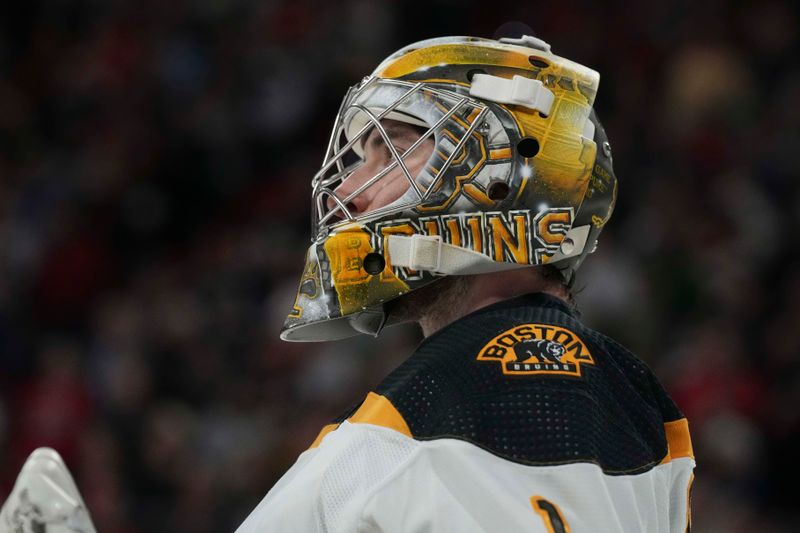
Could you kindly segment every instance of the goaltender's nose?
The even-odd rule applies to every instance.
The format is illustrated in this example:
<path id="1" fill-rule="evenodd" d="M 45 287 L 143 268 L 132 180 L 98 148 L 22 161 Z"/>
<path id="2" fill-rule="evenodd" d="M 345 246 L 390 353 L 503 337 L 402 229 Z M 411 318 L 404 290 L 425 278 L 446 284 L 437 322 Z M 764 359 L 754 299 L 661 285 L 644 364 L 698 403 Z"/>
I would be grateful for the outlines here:
<path id="1" fill-rule="evenodd" d="M 369 165 L 362 165 L 346 178 L 334 191 L 337 199 L 344 203 L 351 215 L 355 217 L 366 212 L 369 205 L 374 194 L 374 187 L 371 186 L 362 191 L 351 199 L 346 201 L 347 197 L 364 185 L 375 174 L 372 169 L 366 168 Z M 338 203 L 329 197 L 326 203 L 329 210 L 335 209 Z M 344 220 L 346 216 L 343 210 L 339 209 L 334 216 L 339 219 Z"/>

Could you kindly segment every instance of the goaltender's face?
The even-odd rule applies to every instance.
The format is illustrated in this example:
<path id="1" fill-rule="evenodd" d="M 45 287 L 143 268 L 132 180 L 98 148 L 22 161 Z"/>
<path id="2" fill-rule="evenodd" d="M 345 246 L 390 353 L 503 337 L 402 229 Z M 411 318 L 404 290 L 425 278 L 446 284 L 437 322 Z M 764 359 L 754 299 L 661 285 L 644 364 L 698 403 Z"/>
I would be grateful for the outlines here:
<path id="1" fill-rule="evenodd" d="M 336 195 L 343 203 L 346 198 L 374 176 L 393 163 L 394 159 L 382 136 L 375 127 L 366 136 L 363 146 L 364 162 L 334 190 Z M 347 202 L 347 207 L 353 216 L 366 214 L 391 203 L 399 198 L 410 188 L 410 183 L 398 164 L 382 178 Z M 426 129 L 395 120 L 384 119 L 381 122 L 398 154 L 402 156 L 424 133 Z M 429 137 L 403 160 L 411 176 L 416 177 L 421 171 L 433 152 L 434 146 L 433 137 Z M 328 207 L 333 208 L 335 204 L 333 200 L 328 199 Z"/>

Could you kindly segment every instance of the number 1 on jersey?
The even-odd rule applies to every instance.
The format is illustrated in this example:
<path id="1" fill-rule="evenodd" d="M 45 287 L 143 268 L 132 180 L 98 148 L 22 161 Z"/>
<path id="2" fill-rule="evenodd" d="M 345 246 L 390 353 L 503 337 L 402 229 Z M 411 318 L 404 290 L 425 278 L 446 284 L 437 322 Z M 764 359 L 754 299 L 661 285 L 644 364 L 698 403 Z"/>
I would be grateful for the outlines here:
<path id="1" fill-rule="evenodd" d="M 553 503 L 539 496 L 532 496 L 530 500 L 535 512 L 540 515 L 546 526 L 549 533 L 570 533 L 570 529 L 563 517 L 559 508 Z"/>

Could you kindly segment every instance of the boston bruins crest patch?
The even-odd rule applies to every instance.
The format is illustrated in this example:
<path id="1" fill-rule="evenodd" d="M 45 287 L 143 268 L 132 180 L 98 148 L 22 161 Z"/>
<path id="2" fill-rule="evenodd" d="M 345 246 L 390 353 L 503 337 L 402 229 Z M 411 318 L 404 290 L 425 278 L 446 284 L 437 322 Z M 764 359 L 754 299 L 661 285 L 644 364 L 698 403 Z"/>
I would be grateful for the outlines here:
<path id="1" fill-rule="evenodd" d="M 477 359 L 481 361 L 491 361 L 500 365 L 504 374 L 518 375 L 533 374 L 548 374 L 581 376 L 581 365 L 595 363 L 587 347 L 575 333 L 558 326 L 538 324 L 523 324 L 507 330 L 496 336 L 480 350 Z"/>

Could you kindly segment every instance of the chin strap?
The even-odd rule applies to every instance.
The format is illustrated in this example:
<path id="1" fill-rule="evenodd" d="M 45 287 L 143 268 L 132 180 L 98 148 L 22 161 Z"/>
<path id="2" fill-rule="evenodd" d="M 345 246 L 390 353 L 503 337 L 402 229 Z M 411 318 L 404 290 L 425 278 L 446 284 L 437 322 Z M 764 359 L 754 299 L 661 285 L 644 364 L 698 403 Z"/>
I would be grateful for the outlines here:
<path id="1" fill-rule="evenodd" d="M 410 236 L 394 235 L 388 236 L 388 253 L 392 266 L 421 270 L 447 275 L 469 275 L 510 270 L 530 266 L 526 264 L 510 263 L 493 261 L 487 255 L 443 242 L 441 236 L 431 236 L 415 234 Z M 565 236 L 558 250 L 548 262 L 553 263 L 582 254 L 586 246 L 590 225 L 585 225 L 570 230 Z"/>

